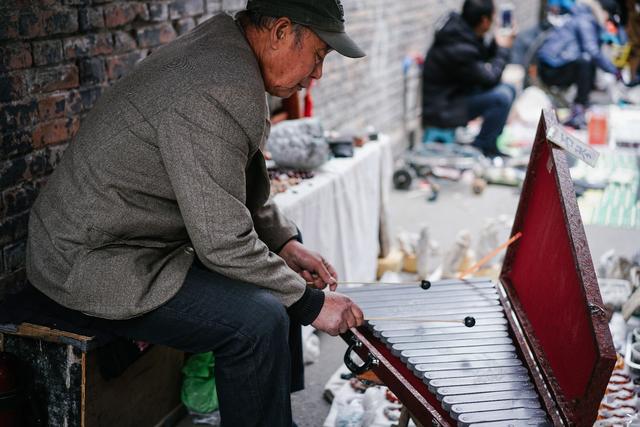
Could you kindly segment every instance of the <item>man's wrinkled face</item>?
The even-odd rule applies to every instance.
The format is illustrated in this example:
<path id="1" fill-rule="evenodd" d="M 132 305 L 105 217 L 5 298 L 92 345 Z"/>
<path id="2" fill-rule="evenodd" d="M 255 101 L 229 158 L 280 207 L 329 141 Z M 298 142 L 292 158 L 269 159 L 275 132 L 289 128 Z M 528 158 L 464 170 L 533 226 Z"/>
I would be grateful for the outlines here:
<path id="1" fill-rule="evenodd" d="M 322 70 L 324 59 L 331 50 L 327 44 L 323 41 L 310 29 L 304 28 L 302 34 L 297 38 L 292 26 L 287 26 L 281 33 L 277 35 L 279 44 L 278 49 L 274 51 L 269 63 L 263 66 L 263 75 L 267 92 L 272 95 L 285 98 L 290 96 L 298 90 L 309 87 L 312 79 L 320 79 L 322 75 Z"/>

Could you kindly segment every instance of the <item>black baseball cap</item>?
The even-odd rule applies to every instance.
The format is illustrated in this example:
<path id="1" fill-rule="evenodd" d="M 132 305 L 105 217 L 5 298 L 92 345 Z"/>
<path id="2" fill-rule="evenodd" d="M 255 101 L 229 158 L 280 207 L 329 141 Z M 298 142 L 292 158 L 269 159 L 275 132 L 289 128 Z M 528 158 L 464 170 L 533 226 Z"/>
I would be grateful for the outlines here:
<path id="1" fill-rule="evenodd" d="M 344 22 L 344 12 L 340 0 L 249 0 L 245 9 L 267 16 L 276 17 L 288 17 L 293 22 L 309 27 L 328 45 L 337 52 L 347 57 L 356 58 L 364 57 L 366 55 L 346 33 Z"/>

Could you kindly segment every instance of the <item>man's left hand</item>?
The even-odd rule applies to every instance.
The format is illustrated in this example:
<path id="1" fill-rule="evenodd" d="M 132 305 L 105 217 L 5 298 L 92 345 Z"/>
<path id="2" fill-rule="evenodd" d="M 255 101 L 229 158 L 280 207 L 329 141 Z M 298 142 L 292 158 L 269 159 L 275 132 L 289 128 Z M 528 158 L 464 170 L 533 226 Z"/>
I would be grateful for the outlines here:
<path id="1" fill-rule="evenodd" d="M 306 248 L 299 242 L 295 240 L 290 240 L 282 249 L 278 255 L 285 260 L 288 266 L 299 274 L 306 280 L 309 285 L 319 289 L 324 289 L 328 284 L 331 291 L 335 291 L 337 284 L 337 275 L 335 270 L 332 265 L 328 262 L 319 254 Z"/>

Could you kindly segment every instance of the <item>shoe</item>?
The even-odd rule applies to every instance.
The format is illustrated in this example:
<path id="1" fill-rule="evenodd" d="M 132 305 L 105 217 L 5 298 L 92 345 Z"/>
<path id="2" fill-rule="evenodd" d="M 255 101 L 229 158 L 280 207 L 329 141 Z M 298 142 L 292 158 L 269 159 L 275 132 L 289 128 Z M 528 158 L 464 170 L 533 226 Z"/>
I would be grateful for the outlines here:
<path id="1" fill-rule="evenodd" d="M 512 157 L 508 154 L 503 152 L 496 148 L 494 148 L 487 150 L 483 150 L 483 153 L 486 157 L 493 158 L 499 157 L 504 158 L 510 158 Z"/>
<path id="2" fill-rule="evenodd" d="M 475 147 L 482 152 L 482 155 L 489 159 L 494 159 L 497 157 L 501 157 L 507 159 L 511 157 L 511 156 L 506 153 L 501 152 L 497 147 L 484 148 L 486 147 L 478 147 L 474 145 L 474 147 Z"/>
<path id="3" fill-rule="evenodd" d="M 586 129 L 587 125 L 585 114 L 585 107 L 580 104 L 576 104 L 572 106 L 570 118 L 564 122 L 564 125 L 576 129 Z"/>
<path id="4" fill-rule="evenodd" d="M 511 156 L 501 151 L 496 147 L 483 147 L 472 144 L 472 146 L 481 151 L 484 156 L 491 159 L 494 158 L 499 157 L 506 158 L 510 158 Z"/>

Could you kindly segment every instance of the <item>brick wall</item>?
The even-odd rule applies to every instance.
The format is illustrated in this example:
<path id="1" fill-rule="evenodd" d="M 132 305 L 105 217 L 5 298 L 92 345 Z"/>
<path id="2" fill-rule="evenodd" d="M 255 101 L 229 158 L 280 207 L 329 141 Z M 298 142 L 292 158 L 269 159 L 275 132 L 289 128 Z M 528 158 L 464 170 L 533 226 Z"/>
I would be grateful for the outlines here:
<path id="1" fill-rule="evenodd" d="M 0 0 L 0 295 L 24 282 L 24 253 L 29 208 L 81 123 L 83 118 L 106 88 L 129 71 L 157 47 L 174 39 L 220 10 L 240 10 L 247 0 L 157 0 L 135 1 L 101 0 Z M 364 60 L 350 60 L 332 53 L 326 62 L 325 77 L 314 89 L 315 111 L 328 128 L 344 128 L 373 124 L 379 129 L 393 133 L 402 127 L 403 59 L 408 54 L 423 55 L 432 37 L 434 21 L 447 10 L 459 7 L 461 1 L 415 0 L 343 0 L 350 31 L 369 54 Z M 523 29 L 535 21 L 538 1 L 516 0 L 517 15 Z"/>

